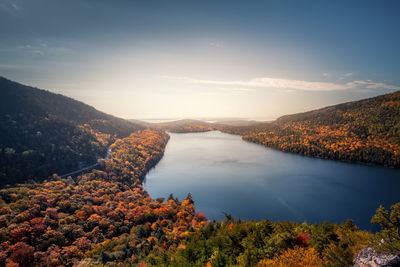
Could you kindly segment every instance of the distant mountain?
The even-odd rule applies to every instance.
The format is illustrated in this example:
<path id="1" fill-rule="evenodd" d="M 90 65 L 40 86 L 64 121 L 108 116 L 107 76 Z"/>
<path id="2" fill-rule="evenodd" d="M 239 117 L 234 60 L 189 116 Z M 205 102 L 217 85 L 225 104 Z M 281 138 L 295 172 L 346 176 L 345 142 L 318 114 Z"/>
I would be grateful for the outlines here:
<path id="1" fill-rule="evenodd" d="M 223 125 L 228 126 L 252 126 L 266 123 L 266 121 L 262 121 L 248 120 L 229 120 L 225 121 L 217 121 L 213 123 L 216 124 L 223 126 Z"/>
<path id="2" fill-rule="evenodd" d="M 283 116 L 271 123 L 262 123 L 246 127 L 224 127 L 224 131 L 243 135 L 243 139 L 285 151 L 323 158 L 337 159 L 347 161 L 381 165 L 391 167 L 400 167 L 400 91 L 363 100 L 345 103 L 303 113 Z"/>
<path id="3" fill-rule="evenodd" d="M 0 185 L 16 183 L 29 179 L 42 180 L 54 173 L 63 174 L 80 168 L 86 165 L 95 163 L 98 157 L 104 157 L 108 145 L 114 137 L 126 137 L 132 132 L 144 128 L 143 126 L 103 113 L 88 105 L 65 96 L 24 85 L 0 77 Z"/>
<path id="4" fill-rule="evenodd" d="M 215 129 L 215 126 L 211 123 L 206 122 L 198 120 L 184 119 L 183 120 L 179 120 L 175 121 L 159 123 L 153 123 L 149 125 L 149 127 L 166 131 L 178 133 L 197 132 L 203 132 L 210 131 Z"/>

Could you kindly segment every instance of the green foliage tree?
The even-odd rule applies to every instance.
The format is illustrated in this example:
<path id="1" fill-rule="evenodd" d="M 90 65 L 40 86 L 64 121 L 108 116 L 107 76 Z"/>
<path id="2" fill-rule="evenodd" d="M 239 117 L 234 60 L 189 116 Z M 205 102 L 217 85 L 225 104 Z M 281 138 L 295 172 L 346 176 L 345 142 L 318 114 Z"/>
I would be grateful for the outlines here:
<path id="1" fill-rule="evenodd" d="M 373 223 L 380 224 L 381 230 L 378 234 L 378 238 L 380 239 L 375 246 L 375 249 L 378 251 L 387 253 L 400 254 L 400 202 L 391 206 L 390 214 L 382 205 L 377 209 L 376 214 L 372 218 L 371 222 Z"/>

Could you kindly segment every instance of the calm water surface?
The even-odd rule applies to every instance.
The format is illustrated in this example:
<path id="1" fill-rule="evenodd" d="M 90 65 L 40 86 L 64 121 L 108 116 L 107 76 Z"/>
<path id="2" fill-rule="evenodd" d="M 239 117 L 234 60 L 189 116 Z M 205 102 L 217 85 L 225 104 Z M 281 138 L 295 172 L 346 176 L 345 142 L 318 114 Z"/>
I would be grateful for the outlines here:
<path id="1" fill-rule="evenodd" d="M 354 219 L 360 228 L 371 230 L 377 229 L 368 222 L 378 206 L 382 204 L 386 207 L 400 201 L 400 170 L 366 166 L 311 158 L 282 152 L 244 141 L 238 136 L 214 132 L 177 134 L 172 133 L 163 158 L 154 169 L 149 172 L 145 181 L 145 188 L 153 198 L 168 197 L 171 192 L 182 201 L 190 191 L 195 202 L 196 211 L 202 211 L 208 219 L 224 220 L 224 212 L 240 218 L 258 220 L 264 218 L 274 221 L 281 220 L 316 222 L 328 221 L 341 222 L 348 218 Z"/>

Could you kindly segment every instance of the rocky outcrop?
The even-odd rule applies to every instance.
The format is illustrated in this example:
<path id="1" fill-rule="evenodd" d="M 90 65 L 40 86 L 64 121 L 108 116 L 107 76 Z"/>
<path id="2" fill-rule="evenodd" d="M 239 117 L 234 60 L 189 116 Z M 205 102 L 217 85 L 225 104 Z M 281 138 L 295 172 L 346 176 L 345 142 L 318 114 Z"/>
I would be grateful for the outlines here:
<path id="1" fill-rule="evenodd" d="M 376 267 L 389 266 L 393 267 L 396 266 L 400 266 L 400 256 L 398 255 L 382 254 L 377 253 L 372 247 L 368 247 L 361 250 L 354 262 L 354 266 L 357 267 Z"/>

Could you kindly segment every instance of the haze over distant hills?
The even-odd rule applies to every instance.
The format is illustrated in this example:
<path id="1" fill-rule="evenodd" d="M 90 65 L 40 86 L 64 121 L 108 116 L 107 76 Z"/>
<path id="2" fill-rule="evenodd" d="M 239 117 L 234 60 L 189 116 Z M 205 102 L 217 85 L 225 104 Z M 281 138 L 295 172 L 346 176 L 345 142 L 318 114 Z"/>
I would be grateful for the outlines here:
<path id="1" fill-rule="evenodd" d="M 266 122 L 247 120 L 238 120 L 209 122 L 197 120 L 181 120 L 149 124 L 147 126 L 174 132 L 190 132 L 214 130 L 219 130 L 230 133 L 242 135 L 243 139 L 281 150 L 316 157 L 334 159 L 346 161 L 380 165 L 391 167 L 400 167 L 400 91 L 362 100 L 344 103 L 306 112 L 282 116 L 273 121 Z"/>

